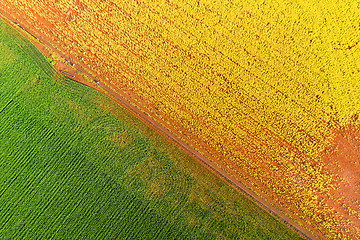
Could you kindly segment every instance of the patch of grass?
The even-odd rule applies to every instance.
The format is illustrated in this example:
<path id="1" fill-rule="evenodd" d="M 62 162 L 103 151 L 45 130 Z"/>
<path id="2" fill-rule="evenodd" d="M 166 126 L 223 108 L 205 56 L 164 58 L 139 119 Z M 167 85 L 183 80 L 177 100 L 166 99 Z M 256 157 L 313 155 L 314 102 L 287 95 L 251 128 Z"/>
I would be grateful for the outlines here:
<path id="1" fill-rule="evenodd" d="M 299 238 L 295 233 L 232 188 L 133 116 L 124 109 L 94 90 L 65 78 L 55 72 L 44 56 L 7 24 L 0 20 L 0 136 L 0 239 L 295 239 Z"/>

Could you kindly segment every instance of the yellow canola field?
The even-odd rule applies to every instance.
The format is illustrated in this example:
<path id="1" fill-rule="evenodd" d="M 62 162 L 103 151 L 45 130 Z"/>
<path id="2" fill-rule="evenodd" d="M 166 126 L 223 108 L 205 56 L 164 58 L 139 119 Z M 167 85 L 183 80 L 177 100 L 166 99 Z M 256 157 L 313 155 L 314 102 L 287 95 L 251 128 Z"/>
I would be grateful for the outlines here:
<path id="1" fill-rule="evenodd" d="M 244 180 L 251 189 L 267 200 L 277 203 L 283 211 L 312 231 L 318 231 L 327 238 L 354 239 L 360 235 L 359 216 L 360 208 L 334 193 L 342 176 L 340 170 L 329 169 L 321 154 L 332 143 L 335 129 L 350 124 L 357 126 L 360 107 L 359 55 L 360 25 L 360 6 L 354 1 L 337 1 L 277 0 L 273 1 L 179 0 L 106 0 L 102 1 L 82 0 L 21 0 L 15 1 L 0 0 L 1 7 L 15 17 L 37 36 L 47 40 L 77 63 L 82 64 L 95 73 L 102 76 L 103 80 L 132 96 L 133 105 L 145 107 L 150 116 L 201 152 L 212 156 L 212 160 L 239 179 Z"/>

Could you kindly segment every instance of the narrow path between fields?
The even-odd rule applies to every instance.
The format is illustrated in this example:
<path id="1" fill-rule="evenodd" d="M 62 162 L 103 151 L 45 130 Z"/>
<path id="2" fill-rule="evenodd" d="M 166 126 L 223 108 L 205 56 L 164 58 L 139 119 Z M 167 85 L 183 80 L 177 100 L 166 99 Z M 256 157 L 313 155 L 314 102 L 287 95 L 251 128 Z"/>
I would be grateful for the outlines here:
<path id="1" fill-rule="evenodd" d="M 170 131 L 153 119 L 146 113 L 142 111 L 131 103 L 131 99 L 126 99 L 118 93 L 112 90 L 112 88 L 117 89 L 97 75 L 80 62 L 76 62 L 71 64 L 73 70 L 70 72 L 63 70 L 64 64 L 60 63 L 54 66 L 58 72 L 67 77 L 78 82 L 86 85 L 108 96 L 130 111 L 142 121 L 180 147 L 193 157 L 203 165 L 232 185 L 236 189 L 244 194 L 262 208 L 290 227 L 301 236 L 307 239 L 324 239 L 323 235 L 314 229 L 310 232 L 295 222 L 289 217 L 283 213 L 276 207 L 256 194 L 247 187 L 239 180 L 219 167 L 209 158 L 201 154 L 195 150 Z M 38 36 L 14 19 L 8 14 L 1 11 L 0 8 L 0 16 L 9 23 L 14 26 L 17 26 L 16 29 L 29 40 L 46 56 L 50 56 L 52 54 L 49 50 L 61 56 L 64 54 L 54 47 L 47 41 L 40 36 Z M 84 75 L 93 80 L 93 82 L 86 81 L 82 75 Z M 64 61 L 70 61 L 63 57 Z M 297 220 L 301 222 L 301 218 Z M 124 94 L 123 95 L 130 97 L 132 97 Z"/>

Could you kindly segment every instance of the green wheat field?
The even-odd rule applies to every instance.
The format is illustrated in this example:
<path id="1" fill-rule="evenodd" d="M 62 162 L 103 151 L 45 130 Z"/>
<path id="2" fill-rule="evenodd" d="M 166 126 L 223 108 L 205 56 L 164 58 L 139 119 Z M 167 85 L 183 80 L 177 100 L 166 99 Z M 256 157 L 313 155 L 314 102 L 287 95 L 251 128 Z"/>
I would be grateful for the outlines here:
<path id="1" fill-rule="evenodd" d="M 221 239 L 300 239 L 296 233 L 235 190 L 227 183 L 216 176 L 184 152 L 108 98 L 95 90 L 66 78 L 57 73 L 46 58 L 28 41 L 1 19 L 0 24 L 0 239 Z"/>

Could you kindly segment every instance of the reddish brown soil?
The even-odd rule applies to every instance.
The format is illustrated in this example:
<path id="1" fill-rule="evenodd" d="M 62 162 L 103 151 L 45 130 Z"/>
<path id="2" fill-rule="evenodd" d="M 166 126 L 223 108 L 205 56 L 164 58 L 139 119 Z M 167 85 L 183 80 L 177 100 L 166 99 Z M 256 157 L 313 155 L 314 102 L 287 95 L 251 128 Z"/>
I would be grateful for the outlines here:
<path id="1" fill-rule="evenodd" d="M 326 165 L 326 169 L 336 177 L 333 184 L 337 187 L 329 194 L 333 198 L 326 202 L 335 209 L 337 213 L 347 218 L 347 220 L 351 221 L 360 227 L 360 127 L 350 124 L 349 124 L 344 127 L 335 130 L 333 140 L 329 146 L 322 153 L 322 159 Z"/>

